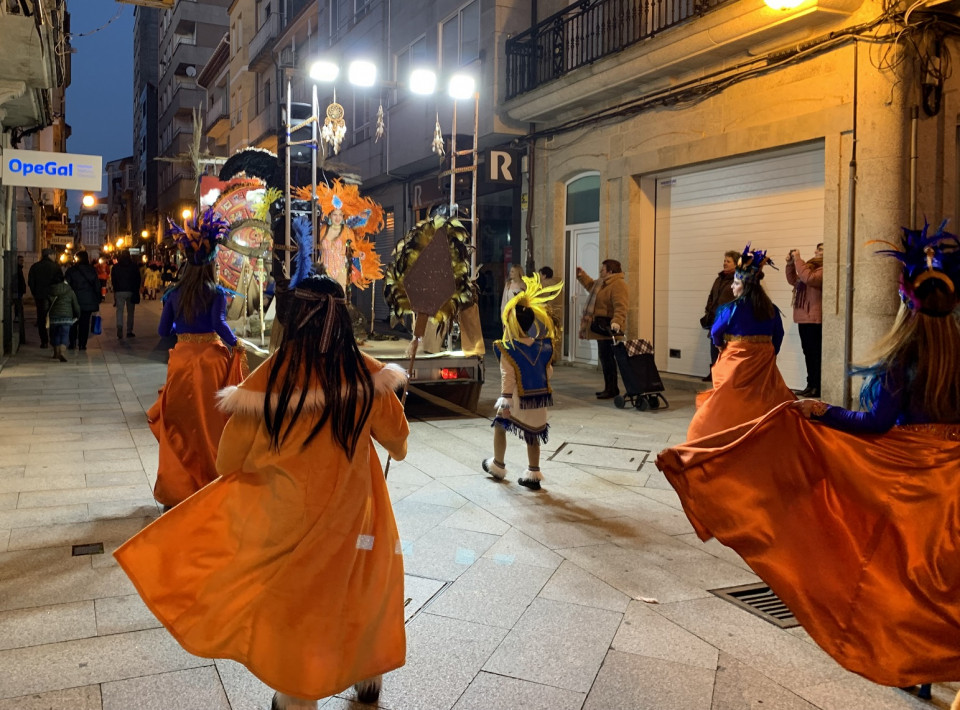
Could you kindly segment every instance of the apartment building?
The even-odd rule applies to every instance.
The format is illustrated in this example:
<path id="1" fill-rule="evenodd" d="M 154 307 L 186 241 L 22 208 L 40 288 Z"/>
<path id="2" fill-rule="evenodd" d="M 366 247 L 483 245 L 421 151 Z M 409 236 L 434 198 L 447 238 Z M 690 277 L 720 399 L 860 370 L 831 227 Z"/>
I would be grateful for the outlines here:
<path id="1" fill-rule="evenodd" d="M 69 130 L 65 117 L 64 92 L 70 82 L 69 19 L 64 3 L 53 0 L 0 0 L 0 106 L 0 153 L 10 148 L 64 152 Z M 17 251 L 25 254 L 28 268 L 48 243 L 52 232 L 46 225 L 63 225 L 66 213 L 65 190 L 5 186 L 0 192 L 0 235 L 3 257 L 0 267 L 0 292 L 2 296 L 2 316 L 0 320 L 0 332 L 4 353 L 10 353 L 15 347 L 10 291 L 10 280 Z"/>
<path id="2" fill-rule="evenodd" d="M 942 70 L 951 55 L 957 56 L 957 3 L 932 0 L 898 5 L 870 0 L 804 0 L 791 8 L 775 9 L 758 0 L 671 1 L 595 0 L 574 3 L 542 2 L 526 27 L 504 40 L 505 64 L 498 69 L 507 89 L 498 108 L 501 118 L 527 126 L 531 161 L 529 201 L 537 264 L 550 263 L 567 282 L 565 358 L 591 362 L 590 344 L 576 339 L 576 323 L 587 295 L 572 278 L 577 264 L 595 276 L 600 259 L 620 259 L 632 294 L 628 333 L 653 341 L 660 370 L 702 376 L 709 365 L 707 338 L 697 322 L 725 252 L 752 243 L 782 265 L 791 247 L 810 257 L 817 242 L 825 244 L 823 393 L 838 402 L 848 384 L 847 369 L 888 326 L 898 305 L 893 263 L 874 256 L 874 239 L 897 239 L 900 227 L 958 215 L 958 78 Z M 778 362 L 789 386 L 803 387 L 804 368 L 797 330 L 791 322 L 791 290 L 782 272 L 767 269 L 764 285 L 790 326 Z"/>
<path id="3" fill-rule="evenodd" d="M 197 176 L 195 167 L 189 156 L 194 137 L 194 113 L 205 115 L 207 107 L 206 91 L 198 84 L 198 75 L 215 51 L 228 28 L 230 0 L 177 0 L 171 9 L 161 11 L 159 25 L 158 121 L 157 126 L 159 163 L 157 208 L 160 215 L 180 215 L 184 209 L 196 210 L 197 200 Z"/>
<path id="4" fill-rule="evenodd" d="M 133 213 L 132 230 L 138 234 L 145 229 L 153 233 L 162 228 L 162 220 L 158 210 L 158 178 L 160 166 L 156 159 L 158 155 L 158 131 L 159 41 L 160 9 L 138 6 L 134 10 L 133 61 L 133 156 L 135 168 L 134 198 L 136 207 Z"/>

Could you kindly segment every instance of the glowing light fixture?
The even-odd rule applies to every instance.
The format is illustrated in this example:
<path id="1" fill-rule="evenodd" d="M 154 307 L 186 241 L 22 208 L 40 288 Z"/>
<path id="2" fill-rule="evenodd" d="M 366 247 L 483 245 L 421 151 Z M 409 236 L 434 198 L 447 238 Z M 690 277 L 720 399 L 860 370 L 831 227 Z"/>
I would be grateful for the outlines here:
<path id="1" fill-rule="evenodd" d="M 355 86 L 366 87 L 372 87 L 376 82 L 377 73 L 376 66 L 371 62 L 363 60 L 356 60 L 351 62 L 348 68 L 348 81 Z"/>
<path id="2" fill-rule="evenodd" d="M 451 97 L 455 99 L 465 99 L 473 97 L 476 90 L 476 81 L 470 74 L 457 74 L 451 76 L 448 86 L 448 92 Z"/>
<path id="3" fill-rule="evenodd" d="M 339 66 L 332 62 L 325 60 L 317 60 L 311 65 L 309 73 L 311 78 L 317 81 L 326 82 L 332 82 L 336 80 L 339 74 Z"/>
<path id="4" fill-rule="evenodd" d="M 765 0 L 765 4 L 773 10 L 784 11 L 794 9 L 803 3 L 804 0 Z"/>
<path id="5" fill-rule="evenodd" d="M 124 242 L 124 241 L 123 237 L 121 237 L 117 239 L 116 243 L 116 247 L 119 249 L 123 248 Z"/>
<path id="6" fill-rule="evenodd" d="M 192 217 L 193 213 L 191 209 L 187 208 L 182 211 L 181 215 L 184 220 L 188 220 Z"/>
<path id="7" fill-rule="evenodd" d="M 436 89 L 437 78 L 435 73 L 428 69 L 419 68 L 414 70 L 410 73 L 409 80 L 409 88 L 412 93 L 420 95 L 430 95 L 434 93 Z"/>
<path id="8" fill-rule="evenodd" d="M 145 239 L 148 238 L 149 234 L 147 230 L 145 229 L 141 231 L 141 238 Z"/>
<path id="9" fill-rule="evenodd" d="M 91 194 L 85 194 L 82 199 L 82 205 L 87 208 L 93 207 L 96 203 L 96 198 Z"/>

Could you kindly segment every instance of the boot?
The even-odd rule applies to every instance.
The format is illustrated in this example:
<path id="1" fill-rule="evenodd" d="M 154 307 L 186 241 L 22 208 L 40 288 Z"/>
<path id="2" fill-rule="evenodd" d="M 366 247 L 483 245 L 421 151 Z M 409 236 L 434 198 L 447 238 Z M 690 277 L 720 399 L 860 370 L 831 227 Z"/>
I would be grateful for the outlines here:
<path id="1" fill-rule="evenodd" d="M 66 349 L 64 345 L 59 345 L 55 350 L 58 358 L 60 362 L 67 362 L 68 360 L 66 356 Z"/>
<path id="2" fill-rule="evenodd" d="M 119 339 L 123 339 L 123 330 L 122 326 L 118 326 L 117 329 L 117 338 Z"/>
<path id="3" fill-rule="evenodd" d="M 59 359 L 59 347 L 61 346 L 53 345 L 52 348 L 52 352 L 51 359 Z"/>
<path id="4" fill-rule="evenodd" d="M 536 491 L 541 490 L 541 481 L 543 480 L 543 476 L 539 468 L 537 466 L 536 468 L 528 466 L 524 473 L 522 478 L 518 479 L 519 484 L 531 490 Z"/>
<path id="5" fill-rule="evenodd" d="M 505 466 L 496 462 L 495 458 L 489 458 L 482 461 L 481 466 L 484 471 L 497 480 L 503 481 L 507 475 L 507 470 Z"/>
<path id="6" fill-rule="evenodd" d="M 355 684 L 354 688 L 357 694 L 357 702 L 365 704 L 372 704 L 378 701 L 382 685 L 382 676 L 379 675 Z"/>

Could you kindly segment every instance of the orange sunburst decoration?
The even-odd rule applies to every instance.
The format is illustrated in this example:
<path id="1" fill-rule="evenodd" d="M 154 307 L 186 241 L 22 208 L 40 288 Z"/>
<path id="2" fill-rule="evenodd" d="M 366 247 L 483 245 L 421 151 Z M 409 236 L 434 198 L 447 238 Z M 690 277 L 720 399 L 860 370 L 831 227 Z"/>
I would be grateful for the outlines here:
<path id="1" fill-rule="evenodd" d="M 353 184 L 345 184 L 340 180 L 334 180 L 331 185 L 321 184 L 316 186 L 319 206 L 322 213 L 327 217 L 335 210 L 340 208 L 344 217 L 344 222 L 359 237 L 375 234 L 384 227 L 383 211 L 380 205 L 373 200 L 360 195 L 358 187 Z M 310 201 L 313 195 L 313 186 L 296 187 L 294 195 L 297 200 Z"/>

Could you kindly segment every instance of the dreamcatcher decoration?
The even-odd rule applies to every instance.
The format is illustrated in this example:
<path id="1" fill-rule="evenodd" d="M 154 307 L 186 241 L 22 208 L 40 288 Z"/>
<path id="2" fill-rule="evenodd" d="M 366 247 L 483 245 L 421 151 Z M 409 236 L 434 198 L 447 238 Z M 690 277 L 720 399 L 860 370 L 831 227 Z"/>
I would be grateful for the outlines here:
<path id="1" fill-rule="evenodd" d="M 392 258 L 392 264 L 387 267 L 384 288 L 384 297 L 394 316 L 399 317 L 409 314 L 423 313 L 437 321 L 440 336 L 445 338 L 459 313 L 475 302 L 470 270 L 470 235 L 459 220 L 439 216 L 417 223 L 396 246 Z M 415 267 L 423 252 L 438 237 L 446 242 L 445 258 L 449 263 L 450 278 L 448 282 L 450 294 L 437 310 L 429 312 L 418 309 L 415 296 L 411 298 L 417 280 L 425 278 Z M 444 274 L 434 274 L 426 278 L 431 281 L 441 282 L 448 279 Z"/>
<path id="2" fill-rule="evenodd" d="M 335 180 L 330 184 L 323 183 L 315 187 L 319 208 L 326 218 L 335 210 L 340 210 L 344 217 L 344 228 L 348 230 L 347 253 L 343 256 L 347 261 L 349 284 L 363 291 L 375 281 L 383 278 L 382 267 L 373 242 L 367 236 L 377 234 L 384 226 L 383 211 L 380 205 L 371 199 L 360 195 L 358 187 L 353 184 L 345 184 L 340 180 Z M 297 187 L 293 194 L 297 200 L 309 201 L 313 199 L 314 186 Z"/>
<path id="3" fill-rule="evenodd" d="M 383 136 L 385 131 L 384 114 L 382 103 L 382 98 L 381 96 L 380 104 L 377 113 L 376 120 L 375 139 L 375 143 L 379 141 Z"/>
<path id="4" fill-rule="evenodd" d="M 431 150 L 442 160 L 445 154 L 445 150 L 444 141 L 441 128 L 439 121 L 439 113 L 437 113 L 434 137 L 431 144 Z"/>
<path id="5" fill-rule="evenodd" d="M 344 108 L 336 100 L 336 92 L 334 88 L 333 101 L 326 109 L 326 118 L 320 132 L 321 140 L 330 146 L 334 154 L 338 153 L 342 142 L 346 134 L 346 124 L 344 118 Z"/>

